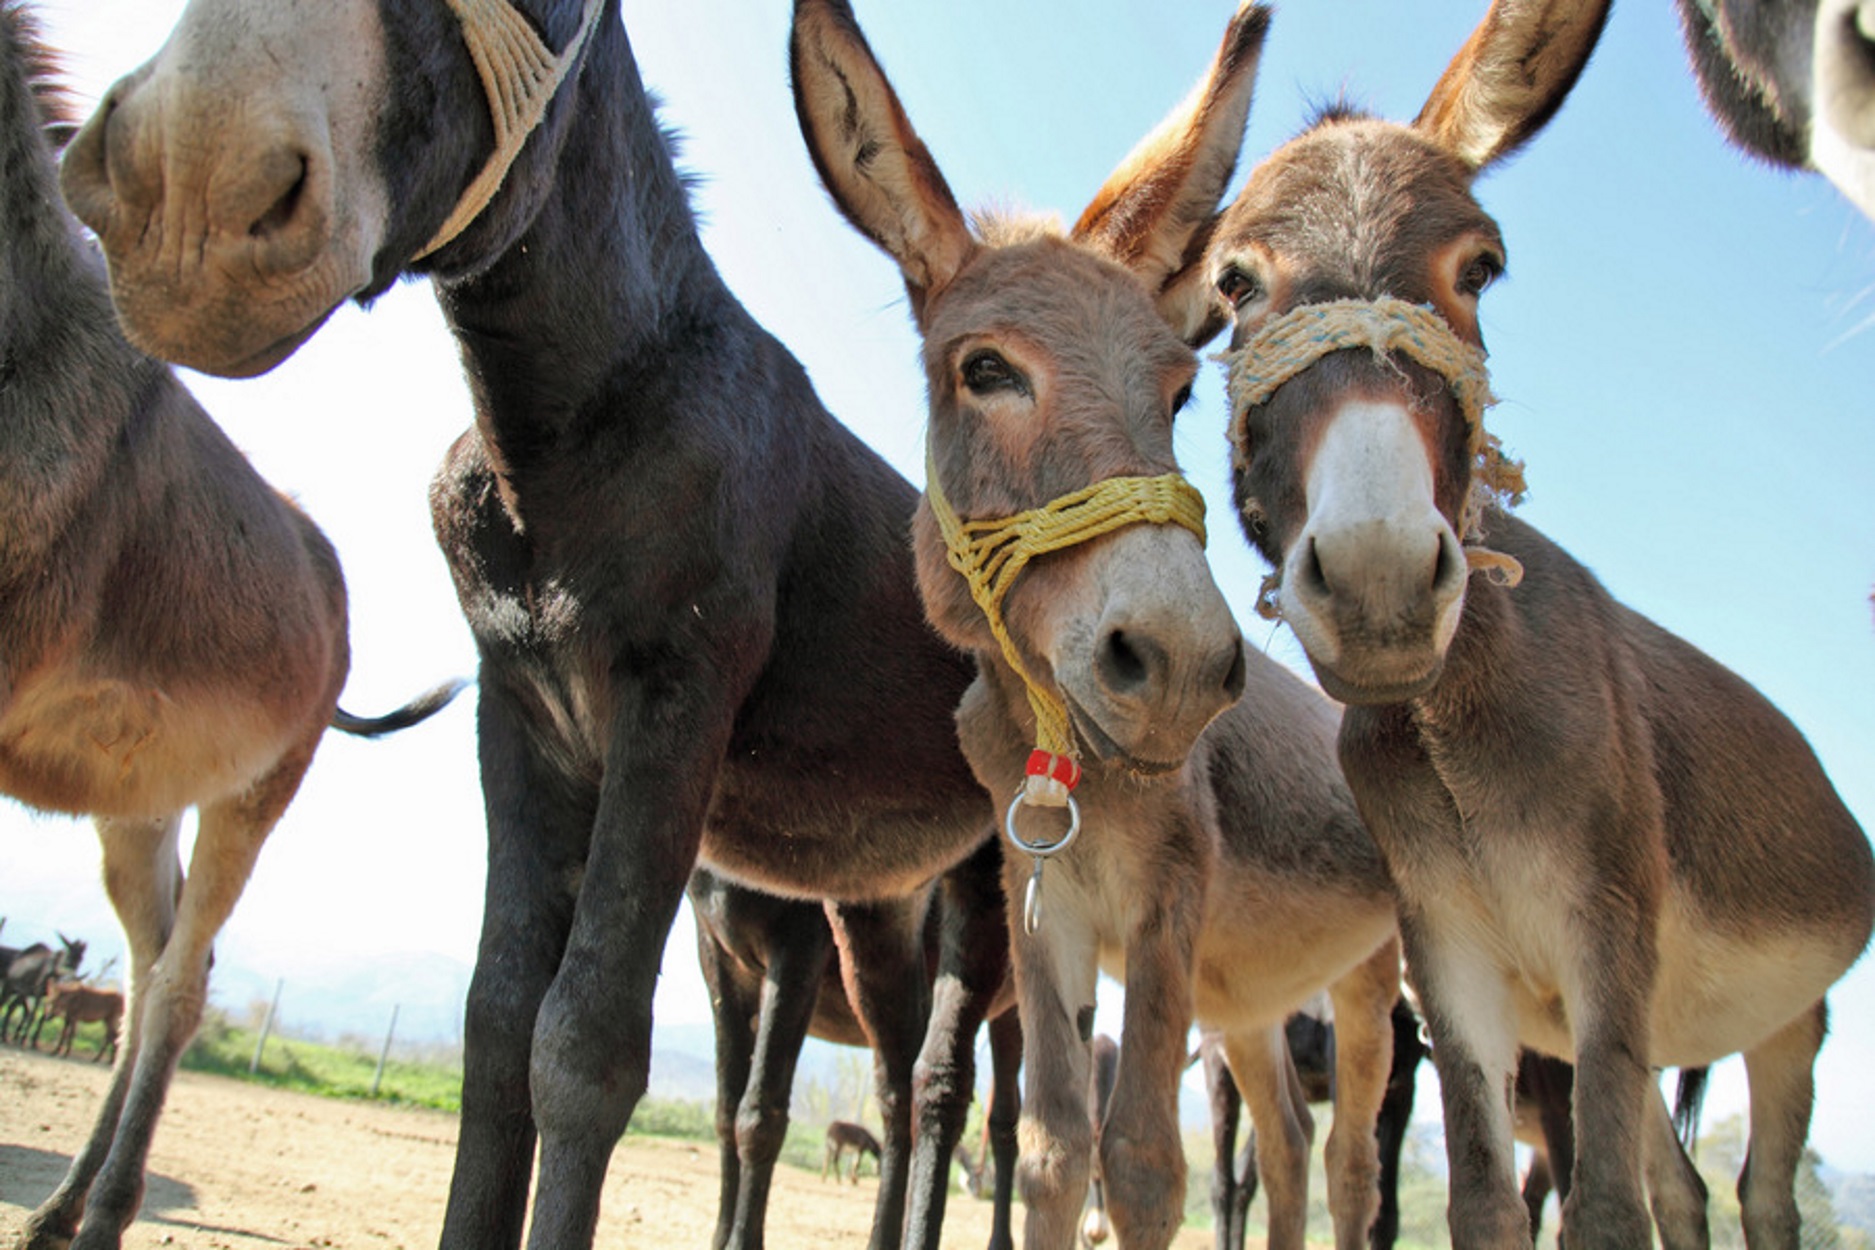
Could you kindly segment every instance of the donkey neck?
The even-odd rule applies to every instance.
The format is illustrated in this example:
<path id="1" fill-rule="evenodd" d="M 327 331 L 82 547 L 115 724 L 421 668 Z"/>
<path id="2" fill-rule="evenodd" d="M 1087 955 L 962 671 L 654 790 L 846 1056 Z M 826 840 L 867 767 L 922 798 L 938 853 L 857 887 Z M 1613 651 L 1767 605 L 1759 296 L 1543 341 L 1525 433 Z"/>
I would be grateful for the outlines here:
<path id="1" fill-rule="evenodd" d="M 652 371 L 676 336 L 736 316 L 739 310 L 702 248 L 682 179 L 640 79 L 625 30 L 615 13 L 608 13 L 594 33 L 583 70 L 562 89 L 577 95 L 562 103 L 564 134 L 541 130 L 531 141 L 550 150 L 517 164 L 509 179 L 548 179 L 537 210 L 516 243 L 471 279 L 437 284 L 438 298 L 462 348 L 483 435 L 505 464 L 574 435 L 582 412 L 624 378 Z M 502 197 L 527 200 L 524 190 Z"/>

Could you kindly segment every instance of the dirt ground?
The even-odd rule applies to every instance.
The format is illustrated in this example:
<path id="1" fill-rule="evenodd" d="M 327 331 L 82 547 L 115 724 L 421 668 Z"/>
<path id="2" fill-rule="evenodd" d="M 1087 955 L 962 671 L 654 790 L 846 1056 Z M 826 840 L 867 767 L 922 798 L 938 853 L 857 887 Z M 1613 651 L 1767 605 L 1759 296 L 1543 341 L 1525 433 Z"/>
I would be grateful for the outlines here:
<path id="1" fill-rule="evenodd" d="M 457 1123 L 445 1113 L 317 1098 L 184 1071 L 178 1076 L 153 1144 L 144 1208 L 124 1239 L 125 1250 L 272 1250 L 284 1246 L 337 1250 L 426 1250 L 437 1242 L 453 1157 Z M 100 1065 L 31 1054 L 10 1047 L 0 1051 L 0 1246 L 10 1246 L 27 1213 L 55 1188 L 91 1120 L 109 1073 Z M 619 1148 L 610 1167 L 596 1245 L 611 1250 L 674 1250 L 709 1247 L 718 1190 L 715 1150 L 702 1144 L 630 1137 Z M 778 1250 L 819 1250 L 866 1245 L 876 1182 L 865 1176 L 855 1188 L 785 1165 L 777 1170 L 768 1219 L 768 1243 Z M 988 1242 L 990 1204 L 952 1194 L 942 1244 L 962 1250 L 977 1250 Z M 1205 1250 L 1210 1235 L 1187 1228 L 1174 1250 Z"/>

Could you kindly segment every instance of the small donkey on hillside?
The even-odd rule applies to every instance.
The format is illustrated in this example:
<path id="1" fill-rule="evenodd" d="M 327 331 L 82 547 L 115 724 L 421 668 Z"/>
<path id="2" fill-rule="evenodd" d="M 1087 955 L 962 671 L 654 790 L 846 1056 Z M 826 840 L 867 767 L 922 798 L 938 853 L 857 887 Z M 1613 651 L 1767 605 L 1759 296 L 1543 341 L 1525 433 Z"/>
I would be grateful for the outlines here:
<path id="1" fill-rule="evenodd" d="M 1296 631 L 1324 688 L 1349 705 L 1339 733 L 1341 762 L 1399 889 L 1408 970 L 1426 1013 L 1445 1107 L 1455 1247 L 1530 1245 L 1513 1169 L 1510 1085 L 1521 1045 L 1574 1062 L 1575 1163 L 1562 1223 L 1571 1250 L 1642 1246 L 1650 1239 L 1646 1185 L 1663 1242 L 1673 1250 L 1706 1245 L 1704 1190 L 1679 1151 L 1653 1069 L 1703 1064 L 1742 1051 L 1750 1083 L 1751 1143 L 1740 1190 L 1747 1241 L 1756 1250 L 1798 1244 L 1793 1181 L 1807 1132 L 1828 988 L 1864 951 L 1875 914 L 1875 866 L 1868 843 L 1796 728 L 1739 677 L 1619 603 L 1561 548 L 1498 506 L 1522 481 L 1481 422 L 1488 401 L 1478 297 L 1504 267 L 1503 238 L 1470 190 L 1476 175 L 1530 138 L 1559 107 L 1600 36 L 1606 4 L 1497 0 L 1409 127 L 1333 109 L 1256 169 L 1209 244 L 1212 281 L 1234 310 L 1231 440 L 1237 498 L 1248 537 L 1274 567 L 1262 600 Z"/>
<path id="2" fill-rule="evenodd" d="M 1399 970 L 1391 885 L 1335 765 L 1333 707 L 1272 659 L 1247 653 L 1203 557 L 1202 502 L 1175 472 L 1171 425 L 1197 369 L 1191 347 L 1220 328 L 1224 311 L 1191 267 L 1235 161 L 1268 11 L 1240 9 L 1201 90 L 1108 181 L 1070 236 L 1039 223 L 983 221 L 973 233 L 841 0 L 797 0 L 792 54 L 797 113 L 822 178 L 851 222 L 899 262 L 923 342 L 931 414 L 927 495 L 913 528 L 925 611 L 940 632 L 975 655 L 979 673 L 958 711 L 959 736 L 975 774 L 1007 807 L 1004 875 L 1024 1043 L 1023 1172 L 1029 1250 L 1065 1250 L 1075 1239 L 1095 1142 L 1086 1100 L 1097 973 L 1103 965 L 1126 984 L 1122 1059 L 1098 1150 L 1118 1241 L 1134 1249 L 1167 1246 L 1183 1218 L 1184 1166 L 1176 1099 L 1193 1014 L 1222 1030 L 1232 1067 L 1259 1123 L 1275 1247 L 1300 1247 L 1306 1210 L 1307 1127 L 1282 1037 L 1287 1014 L 1327 985 L 1342 1029 L 1336 1117 L 1327 1152 L 1338 1245 L 1362 1247 L 1377 1205 L 1374 1121 L 1385 1083 Z M 1035 811 L 1031 798 L 1068 808 L 1068 833 L 1058 811 Z"/>
<path id="3" fill-rule="evenodd" d="M 360 721 L 335 708 L 349 665 L 345 589 L 335 553 L 313 523 L 260 478 L 166 367 L 137 353 L 120 338 L 99 259 L 63 208 L 43 128 L 64 119 L 51 85 L 49 62 L 22 3 L 0 3 L 0 792 L 41 810 L 92 815 L 103 847 L 104 881 L 130 946 L 130 1000 L 119 1060 L 93 1130 L 58 1189 L 27 1219 L 24 1247 L 114 1246 L 141 1201 L 145 1159 L 172 1073 L 204 1009 L 211 943 L 236 903 L 266 836 L 289 804 L 327 726 L 370 735 L 414 723 L 454 695 L 449 686 L 380 721 Z M 177 854 L 182 812 L 194 805 L 200 819 L 186 880 Z"/>

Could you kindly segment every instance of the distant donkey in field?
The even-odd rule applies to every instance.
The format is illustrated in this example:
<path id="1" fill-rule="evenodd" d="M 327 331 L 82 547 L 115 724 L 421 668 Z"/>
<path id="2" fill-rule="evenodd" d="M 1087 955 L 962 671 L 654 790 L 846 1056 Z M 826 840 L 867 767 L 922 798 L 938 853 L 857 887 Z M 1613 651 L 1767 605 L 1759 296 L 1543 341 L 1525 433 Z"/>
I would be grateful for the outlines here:
<path id="1" fill-rule="evenodd" d="M 376 734 L 419 720 L 446 701 L 450 688 L 385 719 L 365 722 L 336 710 L 349 662 L 344 585 L 333 549 L 303 513 L 264 483 L 168 370 L 121 339 L 98 255 L 63 208 L 44 127 L 63 120 L 44 51 L 21 0 L 0 2 L 0 358 L 0 791 L 36 809 L 92 815 L 103 848 L 104 880 L 130 949 L 130 1005 L 118 1062 L 94 1128 L 57 1190 L 28 1218 L 21 1243 L 29 1250 L 115 1246 L 140 1204 L 147 1151 L 174 1070 L 203 1012 L 211 943 L 237 901 L 265 837 L 291 800 L 327 726 Z M 187 879 L 177 856 L 183 810 L 200 812 Z"/>
<path id="2" fill-rule="evenodd" d="M 826 1130 L 822 1174 L 823 1181 L 830 1172 L 838 1181 L 842 1157 L 850 1151 L 852 1158 L 849 1180 L 857 1185 L 861 1160 L 869 1155 L 877 1165 L 882 1161 L 882 1150 L 878 1139 L 864 1126 L 851 1122 L 836 1120 L 829 1123 Z"/>
<path id="3" fill-rule="evenodd" d="M 1243 531 L 1272 567 L 1259 599 L 1293 629 L 1324 689 L 1347 705 L 1338 740 L 1343 769 L 1396 882 L 1408 974 L 1425 1014 L 1445 1110 L 1452 1243 L 1460 1249 L 1529 1244 L 1529 1215 L 1516 1186 L 1510 1085 L 1521 1046 L 1574 1062 L 1574 1160 L 1562 1222 L 1570 1250 L 1646 1246 L 1655 1226 L 1669 1250 L 1707 1245 L 1705 1186 L 1682 1152 L 1654 1073 L 1743 1053 L 1750 1090 L 1750 1145 L 1739 1189 L 1746 1239 L 1755 1250 L 1799 1244 L 1794 1183 L 1808 1130 L 1829 987 L 1863 954 L 1875 919 L 1875 863 L 1868 841 L 1797 728 L 1739 676 L 1619 602 L 1579 561 L 1509 511 L 1523 479 L 1484 424 L 1491 391 L 1480 327 L 1480 298 L 1506 265 L 1504 236 L 1473 195 L 1474 179 L 1523 145 L 1557 112 L 1599 39 L 1607 5 L 1498 0 L 1407 125 L 1331 108 L 1258 166 L 1210 239 L 1208 269 L 1237 321 L 1230 358 L 1231 460 Z"/>
<path id="4" fill-rule="evenodd" d="M 76 982 L 55 981 L 48 987 L 45 1005 L 45 1019 L 62 1018 L 63 1026 L 51 1053 L 69 1056 L 79 1024 L 102 1023 L 104 1030 L 95 1059 L 102 1060 L 108 1052 L 115 1057 L 125 1002 L 124 996 L 119 990 L 95 987 Z"/>
<path id="5" fill-rule="evenodd" d="M 58 934 L 61 949 L 56 951 L 41 942 L 14 953 L 0 967 L 0 1039 L 24 1042 L 35 1036 L 44 1016 L 44 998 L 47 986 L 56 978 L 76 976 L 81 969 L 86 949 L 86 941 L 70 939 Z M 16 1009 L 20 1013 L 18 1029 L 12 1027 Z"/>

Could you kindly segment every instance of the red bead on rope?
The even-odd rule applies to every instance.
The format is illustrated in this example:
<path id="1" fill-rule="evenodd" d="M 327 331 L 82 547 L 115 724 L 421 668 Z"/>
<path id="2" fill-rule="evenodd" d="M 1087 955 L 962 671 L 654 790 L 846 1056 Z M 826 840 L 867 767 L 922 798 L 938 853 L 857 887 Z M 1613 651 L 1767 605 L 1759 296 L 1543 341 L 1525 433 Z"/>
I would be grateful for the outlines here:
<path id="1" fill-rule="evenodd" d="M 1076 786 L 1081 778 L 1081 767 L 1073 757 L 1036 748 L 1031 754 L 1025 768 L 1025 796 L 1032 803 L 1054 806 L 1065 806 L 1070 791 Z"/>

